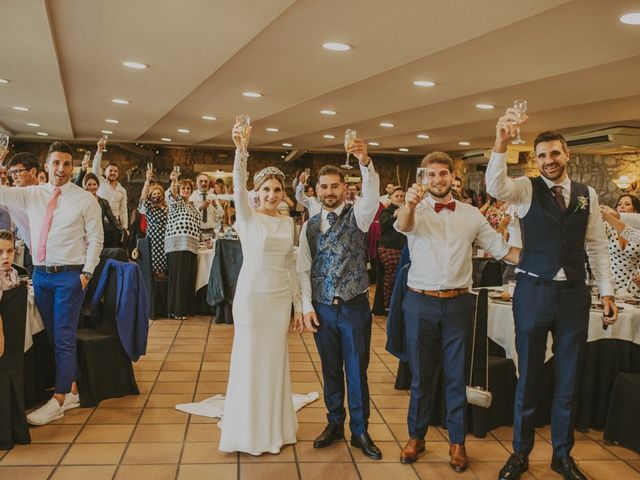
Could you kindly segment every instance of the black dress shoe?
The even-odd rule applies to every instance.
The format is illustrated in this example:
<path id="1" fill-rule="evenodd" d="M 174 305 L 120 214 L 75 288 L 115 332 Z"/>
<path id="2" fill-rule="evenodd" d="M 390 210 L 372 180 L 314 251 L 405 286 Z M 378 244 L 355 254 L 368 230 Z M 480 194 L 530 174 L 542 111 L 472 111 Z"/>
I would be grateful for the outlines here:
<path id="1" fill-rule="evenodd" d="M 329 423 L 322 433 L 314 440 L 314 448 L 322 448 L 330 446 L 334 441 L 344 439 L 344 427 L 340 425 Z"/>
<path id="2" fill-rule="evenodd" d="M 351 445 L 358 448 L 362 450 L 363 454 L 372 459 L 379 460 L 383 457 L 381 452 L 370 437 L 368 433 L 365 433 L 360 435 L 353 435 L 351 439 Z"/>
<path id="3" fill-rule="evenodd" d="M 553 458 L 551 464 L 551 469 L 556 472 L 562 475 L 565 480 L 587 480 L 587 477 L 580 471 L 572 457 L 569 456 L 564 458 Z"/>
<path id="4" fill-rule="evenodd" d="M 499 473 L 499 480 L 520 480 L 522 474 L 528 470 L 528 457 L 518 454 L 513 453 L 509 458 L 505 465 L 502 468 Z"/>

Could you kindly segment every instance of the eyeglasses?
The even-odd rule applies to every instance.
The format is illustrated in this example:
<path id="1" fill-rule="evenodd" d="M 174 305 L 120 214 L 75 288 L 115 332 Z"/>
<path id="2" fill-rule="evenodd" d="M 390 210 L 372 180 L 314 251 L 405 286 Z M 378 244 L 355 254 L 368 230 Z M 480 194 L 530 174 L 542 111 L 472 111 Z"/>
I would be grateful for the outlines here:
<path id="1" fill-rule="evenodd" d="M 12 176 L 16 176 L 22 173 L 23 172 L 29 170 L 25 168 L 21 168 L 23 169 L 12 169 L 8 170 L 8 174 Z"/>

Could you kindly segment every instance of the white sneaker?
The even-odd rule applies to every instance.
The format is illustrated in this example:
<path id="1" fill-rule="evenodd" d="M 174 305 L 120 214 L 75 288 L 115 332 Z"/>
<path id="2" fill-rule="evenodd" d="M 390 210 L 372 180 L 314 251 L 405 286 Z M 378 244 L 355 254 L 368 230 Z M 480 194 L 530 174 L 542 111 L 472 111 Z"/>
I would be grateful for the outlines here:
<path id="1" fill-rule="evenodd" d="M 66 394 L 65 393 L 65 397 L 64 402 L 62 406 L 63 411 L 65 411 L 76 408 L 80 407 L 80 405 L 79 394 L 74 394 L 70 392 Z"/>
<path id="2" fill-rule="evenodd" d="M 56 399 L 52 397 L 50 400 L 41 407 L 27 415 L 27 421 L 33 425 L 44 425 L 61 418 L 64 416 L 64 409 L 60 405 Z"/>

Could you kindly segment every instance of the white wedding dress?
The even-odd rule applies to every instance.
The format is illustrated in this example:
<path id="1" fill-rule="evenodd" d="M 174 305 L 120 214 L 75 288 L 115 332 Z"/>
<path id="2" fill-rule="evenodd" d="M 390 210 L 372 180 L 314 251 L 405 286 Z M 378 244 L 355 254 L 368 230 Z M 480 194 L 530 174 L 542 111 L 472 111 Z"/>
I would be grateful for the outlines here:
<path id="1" fill-rule="evenodd" d="M 278 453 L 283 445 L 295 443 L 298 425 L 293 404 L 290 380 L 287 334 L 290 324 L 292 301 L 297 312 L 302 309 L 293 252 L 294 225 L 292 218 L 282 216 L 274 217 L 254 211 L 249 205 L 246 184 L 246 157 L 237 153 L 234 163 L 234 196 L 237 230 L 242 244 L 243 260 L 233 304 L 234 334 L 229 378 L 224 408 L 219 449 L 226 452 L 238 451 L 258 455 L 266 452 Z"/>

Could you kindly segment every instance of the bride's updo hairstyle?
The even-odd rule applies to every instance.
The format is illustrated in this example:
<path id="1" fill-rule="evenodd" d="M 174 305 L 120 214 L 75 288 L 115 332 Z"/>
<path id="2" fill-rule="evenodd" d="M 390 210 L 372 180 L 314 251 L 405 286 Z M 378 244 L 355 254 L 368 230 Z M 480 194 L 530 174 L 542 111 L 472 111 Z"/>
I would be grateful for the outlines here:
<path id="1" fill-rule="evenodd" d="M 269 166 L 261 170 L 254 175 L 253 184 L 254 182 L 254 190 L 258 191 L 263 184 L 268 180 L 273 179 L 277 180 L 281 185 L 284 191 L 285 187 L 285 176 L 283 172 L 279 169 L 273 166 Z"/>

